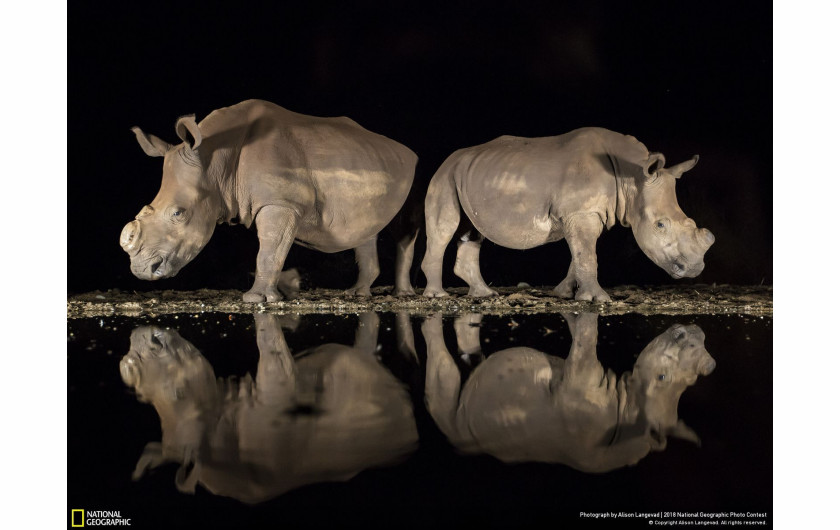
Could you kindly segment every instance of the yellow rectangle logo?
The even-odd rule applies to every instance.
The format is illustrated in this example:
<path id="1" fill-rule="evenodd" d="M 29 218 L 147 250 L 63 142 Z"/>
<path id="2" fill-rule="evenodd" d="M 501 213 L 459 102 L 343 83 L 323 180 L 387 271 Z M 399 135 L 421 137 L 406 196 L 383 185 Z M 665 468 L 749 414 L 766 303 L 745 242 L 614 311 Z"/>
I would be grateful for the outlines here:
<path id="1" fill-rule="evenodd" d="M 71 527 L 85 527 L 85 511 L 82 509 L 72 509 L 71 512 Z M 77 519 L 76 514 L 81 513 L 80 521 L 77 525 Z"/>

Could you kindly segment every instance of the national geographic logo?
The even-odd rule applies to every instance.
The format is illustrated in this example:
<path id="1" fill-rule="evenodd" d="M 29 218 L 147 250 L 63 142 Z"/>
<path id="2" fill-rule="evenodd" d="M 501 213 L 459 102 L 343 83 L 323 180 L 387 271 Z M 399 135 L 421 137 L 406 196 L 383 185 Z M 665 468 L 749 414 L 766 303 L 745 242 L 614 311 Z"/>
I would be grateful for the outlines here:
<path id="1" fill-rule="evenodd" d="M 71 509 L 71 527 L 100 526 L 131 526 L 131 519 L 122 517 L 119 511 L 107 510 L 97 510 Z"/>

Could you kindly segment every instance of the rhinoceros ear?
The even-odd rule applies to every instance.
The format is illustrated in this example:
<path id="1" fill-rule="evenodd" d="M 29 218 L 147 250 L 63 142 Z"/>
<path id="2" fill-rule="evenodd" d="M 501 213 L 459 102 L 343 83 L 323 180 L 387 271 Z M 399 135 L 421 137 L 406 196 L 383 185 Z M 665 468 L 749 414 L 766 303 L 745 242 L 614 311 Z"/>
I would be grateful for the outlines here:
<path id="1" fill-rule="evenodd" d="M 202 141 L 202 136 L 199 128 L 195 120 L 195 115 L 187 115 L 178 119 L 175 126 L 178 137 L 192 150 L 196 150 Z"/>
<path id="2" fill-rule="evenodd" d="M 669 172 L 676 178 L 680 178 L 682 174 L 691 169 L 696 165 L 699 160 L 699 155 L 695 155 L 692 159 L 678 164 L 668 169 Z"/>
<path id="3" fill-rule="evenodd" d="M 656 172 L 664 166 L 665 162 L 665 157 L 660 153 L 650 153 L 650 154 L 647 160 L 643 165 L 643 172 L 645 176 L 649 179 L 656 177 Z"/>
<path id="4" fill-rule="evenodd" d="M 165 459 L 162 453 L 162 445 L 158 442 L 149 442 L 144 449 L 140 458 L 132 475 L 132 480 L 136 481 L 140 479 L 148 469 L 153 469 L 165 463 Z"/>
<path id="5" fill-rule="evenodd" d="M 668 429 L 667 434 L 673 437 L 682 439 L 694 443 L 699 447 L 701 445 L 701 441 L 696 432 L 686 425 L 683 420 L 679 420 L 676 425 Z"/>
<path id="6" fill-rule="evenodd" d="M 171 145 L 155 136 L 144 133 L 140 128 L 135 126 L 131 129 L 135 134 L 139 144 L 145 153 L 150 156 L 155 157 L 164 156 L 167 150 L 171 149 Z"/>

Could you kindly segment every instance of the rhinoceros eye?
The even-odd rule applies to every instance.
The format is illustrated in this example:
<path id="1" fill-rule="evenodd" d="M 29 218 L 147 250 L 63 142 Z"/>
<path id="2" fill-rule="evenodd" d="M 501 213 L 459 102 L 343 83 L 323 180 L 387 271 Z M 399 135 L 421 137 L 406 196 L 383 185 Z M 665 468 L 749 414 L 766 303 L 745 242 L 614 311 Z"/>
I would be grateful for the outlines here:
<path id="1" fill-rule="evenodd" d="M 186 211 L 184 208 L 174 207 L 170 210 L 169 215 L 170 219 L 175 222 L 181 222 L 185 220 L 186 216 Z"/>
<path id="2" fill-rule="evenodd" d="M 657 377 L 658 380 L 660 381 L 664 381 L 666 379 L 666 375 L 664 374 L 659 374 Z"/>

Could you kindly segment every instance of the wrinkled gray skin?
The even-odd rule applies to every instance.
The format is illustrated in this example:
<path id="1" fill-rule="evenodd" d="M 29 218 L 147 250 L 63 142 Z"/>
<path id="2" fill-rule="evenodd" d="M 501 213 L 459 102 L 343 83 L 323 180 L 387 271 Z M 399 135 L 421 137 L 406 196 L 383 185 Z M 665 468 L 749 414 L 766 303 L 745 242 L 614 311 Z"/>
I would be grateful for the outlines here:
<path id="1" fill-rule="evenodd" d="M 609 295 L 598 285 L 597 277 L 596 241 L 602 231 L 617 223 L 631 227 L 637 243 L 648 257 L 675 278 L 695 277 L 703 270 L 703 255 L 715 240 L 710 231 L 698 228 L 679 208 L 675 192 L 675 180 L 695 165 L 700 157 L 664 169 L 664 155 L 650 152 L 635 138 L 599 128 L 582 128 L 560 136 L 539 138 L 503 136 L 485 144 L 457 151 L 448 157 L 431 180 L 425 202 L 427 247 L 422 266 L 427 279 L 426 297 L 448 296 L 442 287 L 441 270 L 444 251 L 453 234 L 459 238 L 454 273 L 469 284 L 471 296 L 496 295 L 483 280 L 479 265 L 480 243 L 486 238 L 506 248 L 527 249 L 566 238 L 573 258 L 567 276 L 552 292 L 556 296 L 581 300 L 610 301 Z"/>
<path id="2" fill-rule="evenodd" d="M 634 464 L 651 452 L 664 450 L 668 435 L 699 443 L 699 437 L 677 417 L 678 401 L 685 389 L 694 384 L 699 374 L 708 375 L 714 370 L 715 362 L 704 347 L 704 333 L 695 325 L 675 325 L 654 339 L 640 354 L 632 372 L 618 376 L 598 363 L 596 352 L 597 335 L 597 314 L 584 313 L 579 316 L 565 315 L 574 340 L 566 360 L 530 348 L 516 347 L 494 353 L 476 367 L 462 387 L 460 374 L 443 341 L 442 321 L 439 315 L 428 318 L 421 328 L 427 344 L 426 403 L 434 420 L 455 447 L 466 453 L 486 453 L 506 462 L 530 461 L 560 463 L 585 472 L 599 473 Z M 459 351 L 473 355 L 479 351 L 478 315 L 465 315 L 458 320 L 471 319 L 472 327 L 456 321 Z"/>
<path id="3" fill-rule="evenodd" d="M 254 286 L 242 297 L 247 302 L 276 301 L 282 298 L 277 286 L 288 296 L 295 296 L 299 284 L 294 272 L 283 272 L 283 264 L 293 242 L 328 253 L 354 248 L 359 268 L 358 280 L 347 294 L 370 296 L 370 286 L 379 273 L 375 237 L 395 216 L 407 198 L 413 179 L 417 157 L 407 147 L 363 128 L 348 118 L 321 118 L 297 114 L 265 101 L 250 100 L 213 112 L 198 125 L 192 115 L 178 119 L 175 130 L 182 143 L 173 146 L 134 127 L 136 138 L 147 155 L 164 157 L 162 186 L 156 197 L 123 230 L 119 242 L 131 258 L 131 272 L 140 279 L 153 280 L 174 276 L 199 253 L 209 240 L 217 223 L 256 225 L 260 243 Z M 408 276 L 416 231 L 398 240 L 396 295 L 414 294 Z"/>
<path id="4" fill-rule="evenodd" d="M 375 359 L 379 318 L 373 313 L 362 314 L 354 346 L 327 344 L 298 353 L 295 361 L 285 341 L 281 327 L 289 317 L 267 314 L 254 314 L 260 357 L 255 378 L 217 379 L 209 363 L 194 346 L 171 330 L 143 326 L 132 331 L 130 352 L 119 363 L 124 382 L 135 389 L 139 400 L 153 404 L 161 420 L 162 442 L 148 443 L 132 477 L 138 481 L 148 469 L 170 462 L 181 464 L 175 478 L 178 490 L 193 494 L 198 483 L 214 494 L 231 497 L 250 504 L 266 501 L 294 488 L 313 483 L 348 480 L 364 469 L 391 464 L 414 452 L 418 439 L 411 401 L 405 387 Z"/>

